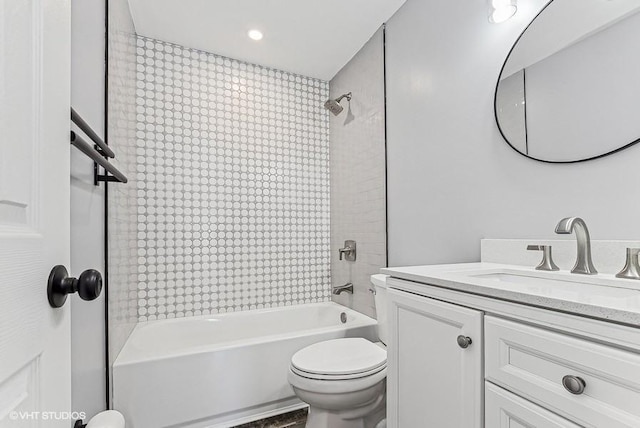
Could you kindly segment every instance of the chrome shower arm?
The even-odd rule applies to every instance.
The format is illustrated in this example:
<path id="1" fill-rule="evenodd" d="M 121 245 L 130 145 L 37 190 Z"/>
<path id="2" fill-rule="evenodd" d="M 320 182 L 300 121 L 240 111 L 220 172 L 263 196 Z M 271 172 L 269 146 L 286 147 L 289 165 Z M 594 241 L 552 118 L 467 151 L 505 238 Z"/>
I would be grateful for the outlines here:
<path id="1" fill-rule="evenodd" d="M 335 101 L 339 103 L 344 97 L 345 99 L 346 97 L 347 101 L 351 101 L 352 95 L 351 91 L 338 97 Z"/>

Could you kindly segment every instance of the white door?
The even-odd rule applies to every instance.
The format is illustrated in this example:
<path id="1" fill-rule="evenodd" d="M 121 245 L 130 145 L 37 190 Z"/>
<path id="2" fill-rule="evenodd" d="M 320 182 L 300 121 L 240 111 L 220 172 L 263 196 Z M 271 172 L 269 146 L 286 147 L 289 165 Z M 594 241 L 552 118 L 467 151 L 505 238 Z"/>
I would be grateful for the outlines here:
<path id="1" fill-rule="evenodd" d="M 46 294 L 46 284 L 51 267 L 58 264 L 69 265 L 69 213 L 70 45 L 69 0 L 0 0 L 0 427 L 72 427 L 70 403 L 70 333 L 69 304 L 56 310 L 49 306 Z"/>
<path id="2" fill-rule="evenodd" d="M 391 338 L 388 350 L 388 427 L 395 428 L 479 428 L 483 426 L 482 312 L 396 290 L 389 290 L 390 308 L 389 318 Z M 458 343 L 459 335 L 462 342 L 462 348 Z"/>

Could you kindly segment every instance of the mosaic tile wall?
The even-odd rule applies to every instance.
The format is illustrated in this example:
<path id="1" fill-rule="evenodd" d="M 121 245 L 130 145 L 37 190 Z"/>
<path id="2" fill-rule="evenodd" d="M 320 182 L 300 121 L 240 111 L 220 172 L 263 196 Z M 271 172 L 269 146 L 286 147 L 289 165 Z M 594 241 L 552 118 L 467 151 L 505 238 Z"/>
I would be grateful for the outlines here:
<path id="1" fill-rule="evenodd" d="M 246 63 L 140 36 L 137 41 L 137 217 L 138 317 L 139 321 L 282 306 L 330 300 L 329 116 L 323 105 L 329 94 L 327 82 Z"/>

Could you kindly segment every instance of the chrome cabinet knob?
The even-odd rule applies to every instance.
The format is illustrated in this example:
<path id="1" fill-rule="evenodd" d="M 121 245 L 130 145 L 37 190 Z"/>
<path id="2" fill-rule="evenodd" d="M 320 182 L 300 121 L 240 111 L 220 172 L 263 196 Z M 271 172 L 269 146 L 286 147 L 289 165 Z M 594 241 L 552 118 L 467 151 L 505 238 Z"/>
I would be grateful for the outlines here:
<path id="1" fill-rule="evenodd" d="M 581 395 L 584 391 L 586 386 L 586 382 L 580 377 L 571 375 L 567 375 L 562 378 L 562 384 L 565 389 L 572 394 L 577 395 Z"/>
<path id="2" fill-rule="evenodd" d="M 463 335 L 459 335 L 457 338 L 457 343 L 461 348 L 465 349 L 469 347 L 472 343 L 472 339 L 469 337 Z"/>

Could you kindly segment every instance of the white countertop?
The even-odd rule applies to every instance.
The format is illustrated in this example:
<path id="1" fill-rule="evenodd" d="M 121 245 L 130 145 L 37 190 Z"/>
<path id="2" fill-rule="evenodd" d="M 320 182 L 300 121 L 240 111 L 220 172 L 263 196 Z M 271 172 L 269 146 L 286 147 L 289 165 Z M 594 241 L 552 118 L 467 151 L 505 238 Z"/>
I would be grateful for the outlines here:
<path id="1" fill-rule="evenodd" d="M 460 264 L 432 265 L 391 268 L 385 268 L 380 271 L 390 276 L 423 284 L 427 287 L 434 286 L 539 307 L 640 327 L 640 280 L 621 280 L 610 274 L 586 275 L 572 274 L 566 271 L 552 272 L 537 271 L 533 268 L 493 263 L 464 263 Z M 524 278 L 523 283 L 495 279 L 511 273 Z M 544 279 L 536 281 L 533 276 Z"/>

